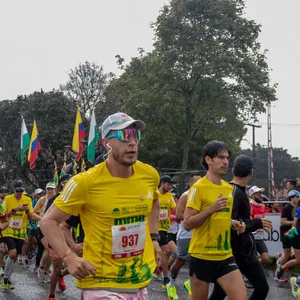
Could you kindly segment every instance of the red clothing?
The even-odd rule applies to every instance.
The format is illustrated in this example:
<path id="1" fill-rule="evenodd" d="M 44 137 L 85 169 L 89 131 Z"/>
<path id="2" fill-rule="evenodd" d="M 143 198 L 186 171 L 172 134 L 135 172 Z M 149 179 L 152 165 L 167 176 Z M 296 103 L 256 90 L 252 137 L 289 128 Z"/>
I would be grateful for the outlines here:
<path id="1" fill-rule="evenodd" d="M 264 204 L 260 204 L 259 206 L 256 205 L 251 202 L 250 203 L 252 209 L 251 216 L 252 219 L 263 218 L 264 218 L 265 209 L 265 205 Z"/>

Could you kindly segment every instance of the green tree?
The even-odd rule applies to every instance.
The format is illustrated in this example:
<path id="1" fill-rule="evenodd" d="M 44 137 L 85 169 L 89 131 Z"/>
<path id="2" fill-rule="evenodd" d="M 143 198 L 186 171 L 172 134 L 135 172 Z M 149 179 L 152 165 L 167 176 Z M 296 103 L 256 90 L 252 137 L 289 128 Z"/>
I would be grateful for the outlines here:
<path id="1" fill-rule="evenodd" d="M 161 165 L 167 164 L 185 169 L 196 164 L 195 158 L 199 156 L 202 146 L 208 141 L 216 138 L 226 141 L 236 153 L 239 149 L 238 142 L 245 133 L 244 122 L 250 119 L 255 120 L 257 113 L 265 112 L 265 106 L 276 99 L 275 92 L 276 86 L 271 85 L 269 79 L 269 70 L 266 60 L 265 51 L 261 51 L 258 39 L 260 28 L 255 22 L 244 17 L 244 0 L 219 0 L 215 1 L 205 0 L 173 0 L 164 6 L 153 27 L 155 34 L 154 50 L 149 54 L 140 49 L 139 56 L 134 58 L 125 66 L 123 60 L 117 55 L 118 61 L 124 71 L 115 86 L 120 99 L 119 108 L 146 121 L 147 125 L 146 138 L 141 147 L 142 155 L 151 161 Z"/>
<path id="2" fill-rule="evenodd" d="M 289 154 L 287 149 L 281 148 L 273 148 L 273 154 L 274 176 L 275 185 L 278 189 L 286 179 L 295 179 L 300 177 L 300 161 L 298 157 L 293 157 Z M 268 191 L 268 148 L 262 146 L 257 143 L 256 154 L 256 161 L 255 165 L 256 167 L 255 171 L 256 177 L 256 182 L 257 186 L 264 187 Z M 252 149 L 242 150 L 242 153 L 248 155 L 252 157 Z"/>
<path id="3" fill-rule="evenodd" d="M 23 115 L 30 135 L 34 119 L 36 119 L 42 148 L 50 148 L 55 152 L 56 150 L 63 149 L 64 145 L 71 144 L 75 120 L 76 108 L 75 103 L 64 96 L 61 92 L 53 91 L 46 93 L 42 91 L 36 92 L 28 96 L 18 96 L 16 100 L 5 100 L 0 102 L 0 112 L 2 116 L 0 124 L 0 142 L 1 146 L 0 157 L 1 166 L 0 171 L 0 179 L 2 183 L 9 184 L 14 180 L 18 178 L 29 180 L 36 185 L 34 181 L 35 173 L 29 170 L 28 163 L 21 167 L 19 154 L 20 148 L 21 114 Z"/>
<path id="4" fill-rule="evenodd" d="M 104 96 L 105 90 L 110 80 L 113 76 L 113 73 L 108 74 L 104 72 L 103 67 L 87 61 L 80 64 L 68 73 L 69 79 L 65 84 L 61 85 L 61 89 L 66 97 L 75 101 L 76 105 L 80 107 L 85 115 L 88 116 L 98 103 L 106 101 Z"/>

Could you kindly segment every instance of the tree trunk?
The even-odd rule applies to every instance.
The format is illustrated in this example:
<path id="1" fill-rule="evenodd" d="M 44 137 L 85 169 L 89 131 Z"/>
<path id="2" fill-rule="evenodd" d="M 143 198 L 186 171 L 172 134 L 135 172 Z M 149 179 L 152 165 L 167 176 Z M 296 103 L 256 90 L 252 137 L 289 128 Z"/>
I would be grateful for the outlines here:
<path id="1" fill-rule="evenodd" d="M 190 146 L 190 139 L 191 141 L 190 135 L 186 135 L 183 142 L 183 156 L 182 161 L 181 170 L 186 170 L 188 167 L 189 154 Z"/>

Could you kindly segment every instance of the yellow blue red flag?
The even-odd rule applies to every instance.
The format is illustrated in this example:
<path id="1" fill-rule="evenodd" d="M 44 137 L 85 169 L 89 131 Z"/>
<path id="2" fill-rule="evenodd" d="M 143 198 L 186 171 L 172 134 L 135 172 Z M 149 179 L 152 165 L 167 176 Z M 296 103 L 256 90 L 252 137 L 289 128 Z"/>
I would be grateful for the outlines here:
<path id="1" fill-rule="evenodd" d="M 41 148 L 37 127 L 35 119 L 34 122 L 31 137 L 29 150 L 28 155 L 28 159 L 30 167 L 30 169 L 34 169 L 36 165 L 35 162 L 38 156 L 38 152 Z"/>
<path id="2" fill-rule="evenodd" d="M 77 108 L 76 119 L 75 124 L 73 137 L 72 150 L 74 151 L 75 155 L 75 159 L 78 161 L 82 155 L 83 147 L 83 140 L 85 136 L 85 133 L 83 124 L 80 112 L 79 107 Z"/>

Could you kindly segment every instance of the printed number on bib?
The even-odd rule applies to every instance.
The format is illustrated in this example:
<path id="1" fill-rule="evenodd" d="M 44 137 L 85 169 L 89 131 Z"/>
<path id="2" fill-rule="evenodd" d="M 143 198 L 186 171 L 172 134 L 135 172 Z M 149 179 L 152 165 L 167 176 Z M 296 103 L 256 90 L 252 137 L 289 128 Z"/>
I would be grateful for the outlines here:
<path id="1" fill-rule="evenodd" d="M 10 218 L 9 226 L 11 229 L 20 230 L 22 226 L 22 220 L 18 219 L 16 219 L 12 218 L 11 220 Z"/>
<path id="2" fill-rule="evenodd" d="M 119 258 L 123 258 L 135 256 L 142 254 L 144 250 L 146 235 L 146 226 L 145 222 L 140 222 L 142 223 L 124 225 L 116 226 L 112 226 L 112 258 L 116 259 Z"/>
<path id="3" fill-rule="evenodd" d="M 159 221 L 164 221 L 168 219 L 168 210 L 160 210 L 160 214 Z"/>

